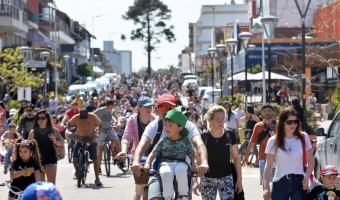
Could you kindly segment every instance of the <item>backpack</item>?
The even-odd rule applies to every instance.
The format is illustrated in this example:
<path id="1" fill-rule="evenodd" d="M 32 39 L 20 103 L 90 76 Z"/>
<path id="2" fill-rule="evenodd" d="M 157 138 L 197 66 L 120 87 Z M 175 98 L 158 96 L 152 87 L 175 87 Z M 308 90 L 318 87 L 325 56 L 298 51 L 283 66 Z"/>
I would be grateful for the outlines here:
<path id="1" fill-rule="evenodd" d="M 271 132 L 271 127 L 273 124 L 275 128 L 276 124 L 276 122 L 277 121 L 273 120 L 269 127 L 266 127 L 265 123 L 263 121 L 263 124 L 265 128 L 258 136 L 257 140 L 257 144 L 261 144 L 264 139 L 268 136 L 271 137 L 270 130 Z"/>

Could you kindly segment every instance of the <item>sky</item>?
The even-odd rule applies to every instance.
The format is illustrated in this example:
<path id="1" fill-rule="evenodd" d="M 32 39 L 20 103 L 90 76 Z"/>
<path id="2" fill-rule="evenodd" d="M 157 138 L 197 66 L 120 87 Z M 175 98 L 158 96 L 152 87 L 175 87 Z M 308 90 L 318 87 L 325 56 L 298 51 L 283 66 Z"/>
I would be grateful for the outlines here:
<path id="1" fill-rule="evenodd" d="M 94 47 L 103 49 L 103 41 L 112 40 L 114 41 L 114 48 L 117 50 L 128 50 L 132 51 L 132 59 L 133 71 L 138 71 L 139 68 L 147 66 L 147 55 L 143 47 L 145 43 L 138 41 L 131 41 L 128 39 L 123 42 L 120 38 L 121 34 L 129 35 L 130 31 L 135 28 L 131 21 L 123 20 L 121 16 L 127 11 L 129 6 L 133 5 L 134 0 L 55 0 L 57 9 L 67 14 L 72 19 L 85 26 L 88 31 L 94 35 L 97 39 L 93 41 Z M 172 19 L 167 24 L 174 25 L 174 31 L 176 39 L 175 43 L 169 43 L 163 39 L 156 52 L 155 51 L 152 55 L 151 65 L 153 69 L 164 68 L 170 65 L 178 66 L 178 54 L 180 54 L 183 49 L 189 45 L 189 23 L 193 23 L 197 22 L 200 15 L 200 10 L 202 5 L 210 5 L 230 3 L 230 0 L 163 0 L 163 3 L 167 5 L 172 12 Z"/>

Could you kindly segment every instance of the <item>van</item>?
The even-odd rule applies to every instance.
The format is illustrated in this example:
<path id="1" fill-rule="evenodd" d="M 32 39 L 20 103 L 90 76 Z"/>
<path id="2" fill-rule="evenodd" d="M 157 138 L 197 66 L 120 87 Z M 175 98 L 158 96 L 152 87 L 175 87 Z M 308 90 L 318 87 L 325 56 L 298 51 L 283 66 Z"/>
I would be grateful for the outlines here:
<path id="1" fill-rule="evenodd" d="M 71 99 L 76 93 L 80 94 L 82 98 L 86 97 L 88 94 L 88 87 L 85 85 L 80 84 L 76 84 L 74 85 L 70 85 L 68 89 L 68 91 L 66 97 L 66 103 L 71 103 Z"/>

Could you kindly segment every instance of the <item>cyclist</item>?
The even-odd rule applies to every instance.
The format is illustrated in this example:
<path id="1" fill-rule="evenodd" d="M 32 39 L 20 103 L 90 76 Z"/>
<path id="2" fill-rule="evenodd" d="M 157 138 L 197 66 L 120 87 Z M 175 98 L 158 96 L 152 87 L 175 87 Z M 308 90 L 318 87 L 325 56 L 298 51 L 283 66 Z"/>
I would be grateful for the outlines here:
<path id="1" fill-rule="evenodd" d="M 162 125 L 157 118 L 147 126 L 135 151 L 133 163 L 130 170 L 138 176 L 142 175 L 141 174 L 141 170 L 142 166 L 140 162 L 141 157 L 146 151 L 151 144 L 151 143 L 155 144 L 157 139 L 165 137 L 167 135 L 163 127 L 161 134 L 157 134 L 158 125 Z M 188 138 L 189 137 L 193 143 L 200 158 L 199 162 L 197 164 L 197 168 L 198 176 L 201 177 L 206 173 L 209 167 L 207 163 L 207 151 L 196 126 L 191 122 L 187 120 L 185 127 L 189 132 Z M 168 111 L 174 108 L 176 104 L 175 97 L 169 94 L 164 94 L 157 99 L 156 108 L 162 120 L 164 119 Z M 148 193 L 149 199 L 162 199 L 162 195 L 161 182 L 160 177 L 152 177 L 149 183 L 149 189 Z"/>
<path id="2" fill-rule="evenodd" d="M 94 114 L 102 121 L 103 127 L 99 135 L 98 142 L 98 152 L 97 150 L 98 156 L 98 161 L 99 165 L 100 166 L 102 159 L 103 148 L 104 142 L 107 136 L 109 137 L 113 146 L 114 147 L 116 152 L 120 152 L 121 151 L 121 147 L 120 142 L 118 137 L 114 131 L 112 125 L 114 120 L 113 119 L 113 115 L 112 111 L 115 105 L 115 100 L 107 100 L 106 102 L 106 106 L 104 107 L 98 108 L 98 109 L 94 111 Z M 101 170 L 99 166 L 99 174 L 100 172 L 101 174 Z"/>
<path id="3" fill-rule="evenodd" d="M 70 109 L 69 109 L 66 111 L 63 119 L 61 125 L 64 125 L 66 128 L 66 123 L 74 116 L 77 114 L 79 114 L 79 110 L 77 106 L 77 101 L 75 100 L 73 100 L 70 105 Z M 72 132 L 68 130 L 65 133 L 66 139 L 70 139 L 68 138 L 72 137 Z"/>
<path id="4" fill-rule="evenodd" d="M 69 131 L 72 126 L 78 127 L 77 128 L 77 136 L 93 137 L 90 146 L 88 146 L 88 150 L 90 155 L 90 159 L 93 161 L 94 167 L 95 176 L 96 178 L 95 183 L 97 186 L 101 186 L 103 184 L 100 182 L 99 175 L 99 163 L 97 159 L 97 143 L 96 138 L 102 130 L 103 126 L 101 121 L 96 115 L 92 113 L 88 113 L 87 109 L 83 107 L 80 111 L 80 114 L 77 114 L 69 120 L 68 127 Z M 78 160 L 78 150 L 81 145 L 81 138 L 77 138 L 77 143 L 74 150 L 73 159 L 73 163 L 75 170 L 76 168 L 76 164 Z M 99 127 L 98 132 L 94 131 L 96 127 Z"/>
<path id="5" fill-rule="evenodd" d="M 266 160 L 266 156 L 265 151 L 267 143 L 269 139 L 274 133 L 276 122 L 274 119 L 274 108 L 269 104 L 265 104 L 267 105 L 262 106 L 261 110 L 263 119 L 263 121 L 257 122 L 255 126 L 246 151 L 245 156 L 241 164 L 243 165 L 247 162 L 250 152 L 257 143 L 260 144 L 258 156 L 260 171 L 260 184 L 262 184 L 263 177 L 263 173 Z"/>
<path id="6" fill-rule="evenodd" d="M 25 139 L 27 139 L 30 131 L 32 130 L 34 123 L 36 117 L 34 113 L 34 105 L 30 103 L 29 102 L 25 108 L 25 112 L 23 115 L 21 120 L 20 121 L 18 129 L 17 127 L 17 132 Z"/>

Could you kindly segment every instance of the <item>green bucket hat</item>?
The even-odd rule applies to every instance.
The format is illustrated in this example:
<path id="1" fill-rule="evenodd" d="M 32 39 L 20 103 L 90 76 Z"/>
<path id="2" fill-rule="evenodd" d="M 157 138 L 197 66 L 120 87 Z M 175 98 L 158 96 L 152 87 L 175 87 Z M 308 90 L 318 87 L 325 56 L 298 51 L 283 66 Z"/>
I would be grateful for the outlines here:
<path id="1" fill-rule="evenodd" d="M 183 137 L 187 136 L 189 133 L 189 132 L 185 127 L 186 124 L 188 120 L 186 116 L 179 110 L 176 108 L 169 110 L 168 112 L 165 118 L 165 119 L 169 119 L 176 123 L 180 126 L 184 128 L 183 129 L 180 133 Z"/>

